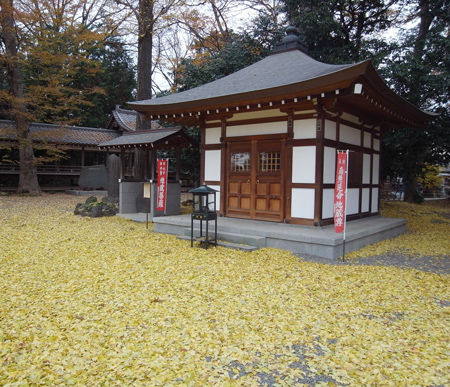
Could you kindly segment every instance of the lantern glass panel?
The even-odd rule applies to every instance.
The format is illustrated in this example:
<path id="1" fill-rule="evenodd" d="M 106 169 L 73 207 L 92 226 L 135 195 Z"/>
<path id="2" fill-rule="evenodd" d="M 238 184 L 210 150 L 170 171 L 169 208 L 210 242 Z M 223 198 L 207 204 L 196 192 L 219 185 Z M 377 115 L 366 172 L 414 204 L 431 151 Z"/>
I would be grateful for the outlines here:
<path id="1" fill-rule="evenodd" d="M 200 210 L 200 200 L 199 195 L 195 195 L 195 193 L 193 197 L 194 212 L 199 212 Z"/>

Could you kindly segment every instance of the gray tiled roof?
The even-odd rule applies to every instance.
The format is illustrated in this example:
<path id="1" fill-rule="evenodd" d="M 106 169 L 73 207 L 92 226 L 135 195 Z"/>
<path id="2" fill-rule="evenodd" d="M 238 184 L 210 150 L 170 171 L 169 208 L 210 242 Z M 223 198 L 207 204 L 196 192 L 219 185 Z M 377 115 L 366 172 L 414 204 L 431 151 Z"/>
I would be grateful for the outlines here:
<path id="1" fill-rule="evenodd" d="M 136 130 L 136 124 L 137 112 L 133 110 L 122 109 L 117 105 L 114 111 L 113 109 L 113 116 L 119 126 L 123 129 L 128 132 L 132 132 Z M 158 121 L 153 120 L 151 123 L 151 129 L 157 129 L 162 128 Z"/>
<path id="2" fill-rule="evenodd" d="M 128 110 L 122 109 L 116 105 L 116 109 L 112 112 L 115 119 L 118 125 L 127 131 L 135 131 L 136 129 L 136 120 L 137 112 L 133 110 Z"/>
<path id="3" fill-rule="evenodd" d="M 169 129 L 159 129 L 143 131 L 132 133 L 127 133 L 121 136 L 105 142 L 99 144 L 100 147 L 108 147 L 130 145 L 143 144 L 147 144 L 154 143 L 172 135 L 180 131 L 182 128 L 171 128 Z"/>
<path id="4" fill-rule="evenodd" d="M 62 144 L 93 145 L 95 146 L 102 142 L 112 140 L 120 135 L 119 131 L 109 129 L 71 126 L 63 126 L 41 123 L 30 123 L 30 130 L 32 138 L 39 139 L 50 142 Z M 7 120 L 0 120 L 0 139 L 9 140 L 14 140 L 17 138 L 13 121 Z"/>
<path id="5" fill-rule="evenodd" d="M 214 81 L 189 90 L 157 98 L 129 103 L 130 105 L 135 107 L 139 110 L 139 105 L 166 105 L 201 100 L 246 93 L 275 88 L 298 83 L 317 78 L 349 68 L 359 65 L 355 64 L 334 65 L 322 63 L 315 60 L 299 50 L 292 50 L 273 54 L 249 66 L 234 73 Z"/>

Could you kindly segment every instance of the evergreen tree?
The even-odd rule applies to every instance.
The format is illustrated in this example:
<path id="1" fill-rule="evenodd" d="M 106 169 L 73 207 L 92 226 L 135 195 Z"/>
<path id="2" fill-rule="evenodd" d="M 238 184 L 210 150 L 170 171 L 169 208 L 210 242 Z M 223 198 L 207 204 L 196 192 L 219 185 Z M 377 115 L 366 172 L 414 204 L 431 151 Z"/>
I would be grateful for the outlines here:
<path id="1" fill-rule="evenodd" d="M 412 201 L 420 200 L 417 190 L 416 180 L 421 174 L 426 163 L 433 164 L 450 162 L 450 138 L 449 131 L 450 121 L 449 102 L 450 98 L 449 91 L 450 78 L 449 73 L 450 66 L 449 19 L 450 12 L 449 3 L 444 0 L 418 0 L 414 5 L 413 12 L 408 19 L 418 18 L 419 24 L 406 34 L 401 45 L 388 62 L 385 73 L 390 83 L 398 93 L 414 104 L 422 108 L 436 113 L 438 117 L 424 130 L 405 128 L 397 129 L 383 136 L 383 175 L 400 176 L 404 178 L 406 182 L 405 200 Z"/>

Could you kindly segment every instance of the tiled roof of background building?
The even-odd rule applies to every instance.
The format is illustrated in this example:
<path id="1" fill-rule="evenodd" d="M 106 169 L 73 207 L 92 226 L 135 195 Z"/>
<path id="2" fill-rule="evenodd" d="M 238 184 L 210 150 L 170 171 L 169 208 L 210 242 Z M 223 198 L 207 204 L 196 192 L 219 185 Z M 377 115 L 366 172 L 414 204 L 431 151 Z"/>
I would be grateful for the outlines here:
<path id="1" fill-rule="evenodd" d="M 32 138 L 38 140 L 61 144 L 92 145 L 96 146 L 100 143 L 114 139 L 120 135 L 119 131 L 108 129 L 71 126 L 63 126 L 51 124 L 39 123 L 30 123 L 30 129 Z M 16 140 L 17 137 L 14 128 L 14 122 L 9 120 L 0 120 L 0 140 Z"/>

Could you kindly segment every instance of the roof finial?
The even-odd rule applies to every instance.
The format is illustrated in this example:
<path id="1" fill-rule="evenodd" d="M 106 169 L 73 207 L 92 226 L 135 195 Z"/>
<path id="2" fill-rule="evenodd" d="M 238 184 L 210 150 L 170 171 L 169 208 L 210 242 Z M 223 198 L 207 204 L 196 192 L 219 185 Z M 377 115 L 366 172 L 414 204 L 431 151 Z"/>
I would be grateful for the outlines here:
<path id="1" fill-rule="evenodd" d="M 272 51 L 277 52 L 289 50 L 296 49 L 306 52 L 306 48 L 304 44 L 300 40 L 300 34 L 297 28 L 291 25 L 286 28 L 286 36 L 284 36 L 281 42 L 275 45 Z"/>

